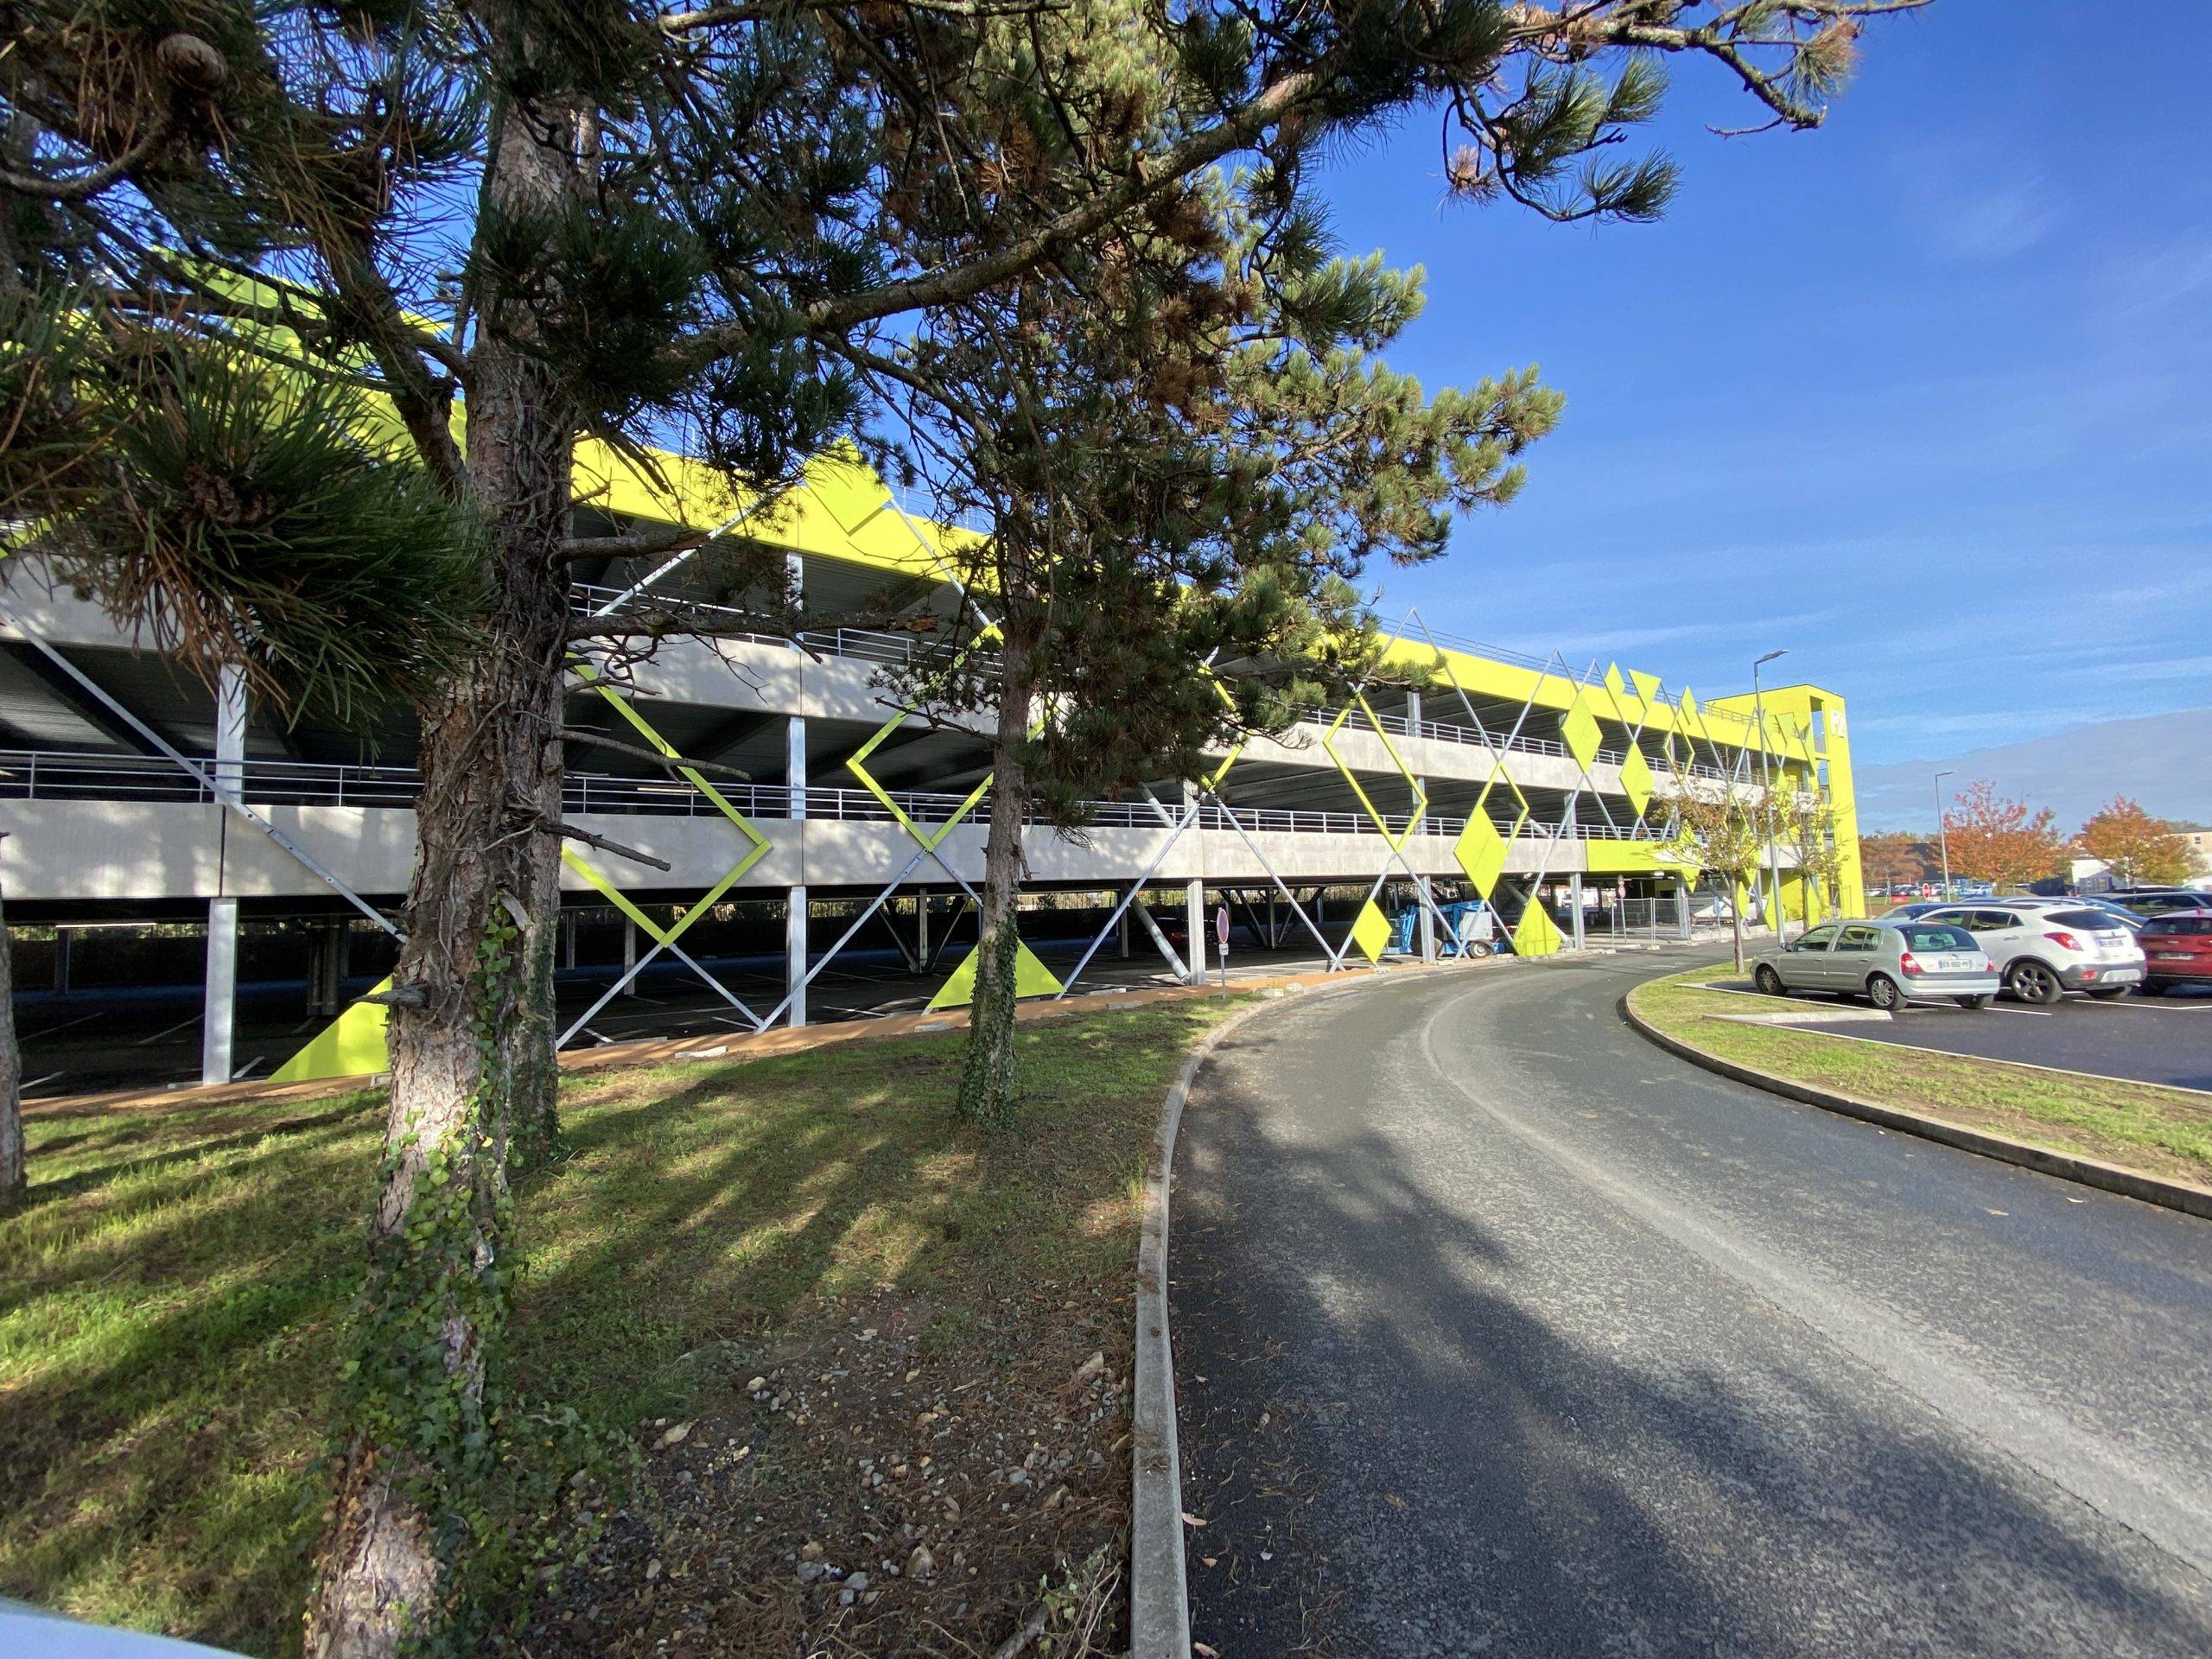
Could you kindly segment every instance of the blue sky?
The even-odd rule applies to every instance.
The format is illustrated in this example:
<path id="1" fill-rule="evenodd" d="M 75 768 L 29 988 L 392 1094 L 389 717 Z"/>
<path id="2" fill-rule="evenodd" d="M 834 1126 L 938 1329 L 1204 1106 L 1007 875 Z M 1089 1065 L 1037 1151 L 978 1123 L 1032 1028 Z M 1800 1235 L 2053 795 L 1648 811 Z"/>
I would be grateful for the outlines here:
<path id="1" fill-rule="evenodd" d="M 1569 400 L 1561 429 L 1530 451 L 1529 487 L 1512 506 L 1463 523 L 1447 559 L 1416 571 L 1377 572 L 1386 617 L 1415 602 L 1434 626 L 1505 646 L 1615 658 L 1711 695 L 1747 689 L 1751 658 L 1786 646 L 1779 678 L 1821 682 L 1847 696 L 1860 765 L 1952 753 L 2093 720 L 2212 704 L 2212 121 L 2196 73 L 2212 56 L 2212 3 L 2166 0 L 2124 8 L 2126 28 L 2088 28 L 2079 0 L 1944 0 L 1871 33 L 1860 76 L 1816 133 L 1719 140 L 1702 124 L 1747 124 L 1751 107 L 1715 67 L 1679 63 L 1656 138 L 1683 167 L 1682 189 L 1657 226 L 1555 226 L 1509 206 L 1473 210 L 1444 200 L 1435 122 L 1426 119 L 1337 162 L 1324 181 L 1344 249 L 1427 268 L 1428 310 L 1389 357 L 1434 387 L 1534 361 Z"/>

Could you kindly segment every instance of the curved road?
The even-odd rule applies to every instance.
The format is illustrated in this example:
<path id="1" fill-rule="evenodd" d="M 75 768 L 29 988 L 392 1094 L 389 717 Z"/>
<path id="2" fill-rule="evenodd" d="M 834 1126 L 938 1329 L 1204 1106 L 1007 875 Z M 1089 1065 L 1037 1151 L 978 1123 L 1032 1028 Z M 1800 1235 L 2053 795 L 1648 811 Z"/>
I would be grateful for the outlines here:
<path id="1" fill-rule="evenodd" d="M 1649 1046 L 1619 1022 L 1614 1004 L 1630 984 L 1693 959 L 1643 955 L 1402 978 L 1315 995 L 1259 1020 L 1217 1053 L 1190 1100 L 1177 1159 L 1171 1324 L 1179 1395 L 1195 1634 L 1225 1659 L 1268 1659 L 1296 1650 L 1385 1656 L 2212 1655 L 2212 1225 L 1894 1135 L 1715 1078 Z"/>

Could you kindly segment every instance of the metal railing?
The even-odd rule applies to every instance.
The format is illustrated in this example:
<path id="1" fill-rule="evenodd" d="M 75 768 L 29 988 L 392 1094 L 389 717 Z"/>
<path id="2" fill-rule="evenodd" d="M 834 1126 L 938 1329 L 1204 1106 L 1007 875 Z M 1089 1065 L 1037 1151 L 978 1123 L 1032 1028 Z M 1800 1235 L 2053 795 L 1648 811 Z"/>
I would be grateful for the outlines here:
<path id="1" fill-rule="evenodd" d="M 712 619 L 717 630 L 715 638 L 793 649 L 888 666 L 906 666 L 931 652 L 943 654 L 949 647 L 927 635 L 874 629 L 843 628 L 802 631 L 797 637 L 747 628 L 742 625 L 758 613 L 740 607 L 705 601 L 657 600 L 608 586 L 579 582 L 571 585 L 571 608 L 582 614 L 659 605 Z M 1493 739 L 1475 728 L 1439 721 L 1410 721 L 1403 715 L 1382 715 L 1377 722 L 1392 735 L 1412 735 L 1474 747 L 1563 758 L 1569 753 L 1559 741 L 1519 734 Z M 1500 659 L 1541 668 L 1539 659 L 1484 646 L 1482 651 Z M 1618 766 L 1627 758 L 1625 749 L 1601 747 L 1595 757 L 1598 763 Z M 1696 775 L 1724 779 L 1728 774 L 1718 768 L 1696 764 L 1688 769 Z M 969 659 L 976 668 L 986 669 L 997 661 L 996 654 L 982 651 Z M 1313 715 L 1300 724 L 1325 728 L 1334 716 Z M 1662 761 L 1654 760 L 1654 771 L 1665 772 Z M 1729 718 L 1716 711 L 1713 718 Z"/>
<path id="2" fill-rule="evenodd" d="M 80 753 L 0 750 L 0 800 L 96 801 L 211 804 L 216 798 L 198 777 L 164 758 Z M 250 759 L 233 765 L 244 798 L 259 804 L 411 808 L 422 781 L 416 768 Z M 563 809 L 565 813 L 708 817 L 719 810 L 702 791 L 678 779 L 570 772 L 563 779 Z M 1365 835 L 1376 830 L 1363 811 L 1208 804 L 1198 808 L 1198 828 L 1255 833 Z M 870 823 L 894 821 L 892 805 L 867 789 L 814 785 L 803 791 L 804 817 Z M 793 818 L 794 791 L 785 786 L 709 779 L 730 807 L 751 819 Z M 958 810 L 967 797 L 950 791 L 887 791 L 890 803 L 917 822 L 943 822 Z M 1164 828 L 1159 813 L 1147 801 L 1102 800 L 1090 804 L 1090 823 L 1097 828 Z M 1562 833 L 1569 839 L 1629 839 L 1634 830 L 1602 823 L 1568 825 Z M 1454 838 L 1466 827 L 1466 817 L 1427 814 L 1417 828 L 1424 835 Z M 1406 833 L 1408 816 L 1384 814 L 1383 827 L 1393 836 Z M 970 809 L 972 821 L 981 823 L 989 813 L 988 792 Z M 1492 818 L 1501 835 L 1511 836 L 1512 822 Z M 1528 834 L 1541 839 L 1553 833 L 1548 827 L 1531 826 Z M 211 774 L 217 770 L 213 759 L 195 756 Z"/>

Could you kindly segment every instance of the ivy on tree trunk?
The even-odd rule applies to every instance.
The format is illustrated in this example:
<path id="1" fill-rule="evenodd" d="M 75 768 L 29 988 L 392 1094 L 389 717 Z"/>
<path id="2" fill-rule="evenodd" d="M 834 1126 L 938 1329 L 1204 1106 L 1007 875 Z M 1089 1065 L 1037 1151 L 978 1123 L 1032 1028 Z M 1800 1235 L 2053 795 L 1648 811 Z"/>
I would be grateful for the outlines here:
<path id="1" fill-rule="evenodd" d="M 443 1630 L 452 1624 L 452 1573 L 470 1550 L 492 1426 L 484 1393 L 487 1358 L 505 1322 L 508 1151 L 542 1157 L 557 1134 L 550 967 L 558 916 L 558 841 L 547 827 L 559 817 L 568 575 L 559 551 L 570 524 L 575 410 L 543 359 L 526 349 L 527 323 L 518 315 L 485 329 L 468 413 L 468 480 L 492 534 L 493 596 L 478 659 L 423 709 L 416 866 L 395 985 L 418 1000 L 392 1008 L 384 1188 L 372 1228 L 369 1279 L 348 1370 L 364 1392 L 343 1428 L 334 1498 L 307 1620 L 308 1651 L 318 1659 L 378 1659 L 394 1652 L 408 1623 Z M 549 211 L 571 187 L 566 158 L 534 115 L 508 105 L 487 195 L 507 212 Z"/>

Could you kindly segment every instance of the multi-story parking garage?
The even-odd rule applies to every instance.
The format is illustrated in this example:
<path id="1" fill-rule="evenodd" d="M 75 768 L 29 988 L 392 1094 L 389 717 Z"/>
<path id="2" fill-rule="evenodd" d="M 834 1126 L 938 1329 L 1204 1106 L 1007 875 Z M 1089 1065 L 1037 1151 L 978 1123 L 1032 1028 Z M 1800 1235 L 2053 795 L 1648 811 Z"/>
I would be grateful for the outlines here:
<path id="1" fill-rule="evenodd" d="M 1343 710 L 1223 754 L 1204 784 L 1170 781 L 1100 804 L 1082 836 L 1032 834 L 1022 932 L 1038 958 L 1024 989 L 1040 995 L 1207 972 L 1216 912 L 1230 912 L 1235 959 L 1338 969 L 1449 950 L 1470 916 L 1526 955 L 1580 944 L 1599 919 L 1687 928 L 1694 876 L 1668 857 L 1675 791 L 1723 784 L 1815 794 L 1840 859 L 1830 893 L 1802 878 L 1794 848 L 1772 849 L 1768 901 L 1792 917 L 1859 901 L 1856 841 L 1843 704 L 1802 684 L 1705 699 L 1637 668 L 1531 658 L 1435 636 L 1414 616 L 1395 625 L 1389 657 L 1423 689 L 1376 688 Z M 353 1001 L 388 965 L 415 845 L 413 735 L 403 710 L 370 736 L 270 721 L 132 646 L 94 606 L 46 588 L 27 568 L 0 590 L 0 843 L 29 1077 L 47 1092 L 126 1080 L 374 1070 L 382 1048 L 378 1007 Z M 736 1030 L 960 997 L 982 861 L 988 756 L 981 736 L 891 702 L 880 676 L 925 633 L 824 628 L 798 639 L 744 633 L 741 611 L 711 610 L 681 559 L 580 566 L 572 601 L 581 613 L 690 605 L 731 632 L 664 644 L 618 693 L 580 671 L 567 721 L 626 746 L 570 749 L 564 818 L 666 863 L 665 870 L 575 846 L 567 852 L 561 993 L 570 1042 L 718 1022 Z M 725 503 L 683 516 L 783 551 L 809 610 L 946 614 L 964 601 L 944 560 L 951 531 L 911 518 L 864 467 L 826 462 L 770 518 Z M 618 518 L 677 517 L 626 469 L 601 461 L 590 512 Z M 709 772 L 655 765 L 646 748 L 712 764 Z"/>

